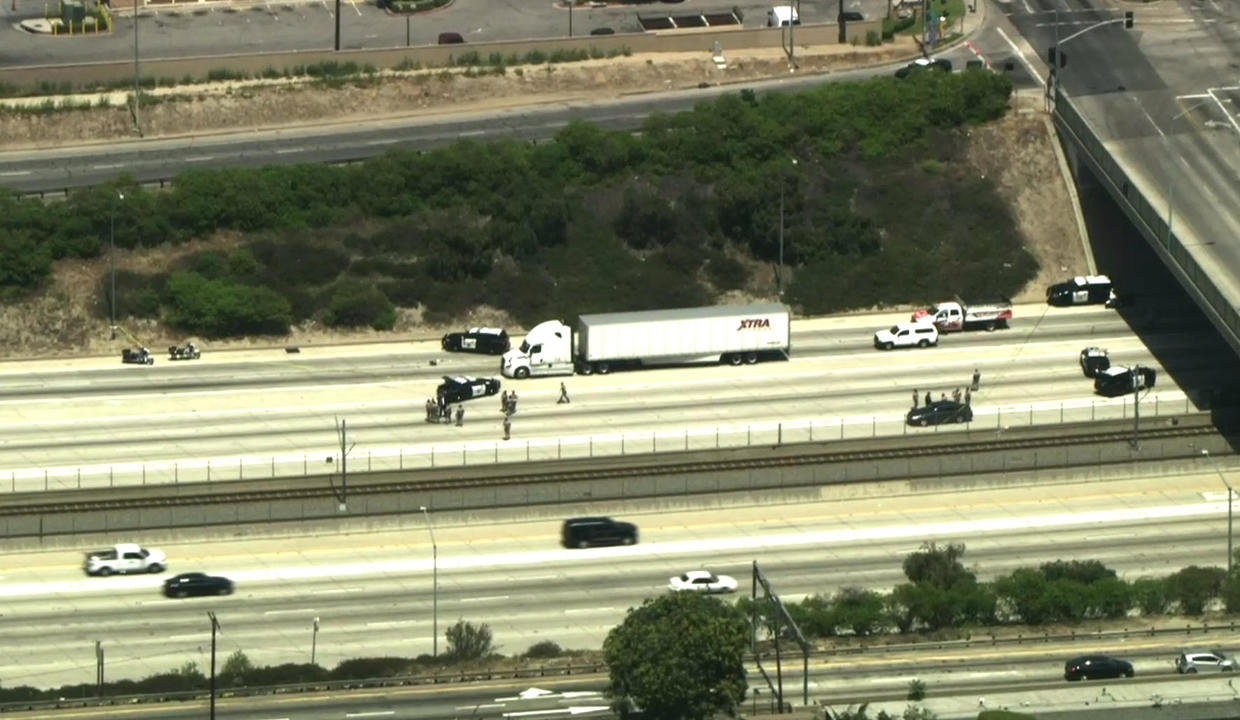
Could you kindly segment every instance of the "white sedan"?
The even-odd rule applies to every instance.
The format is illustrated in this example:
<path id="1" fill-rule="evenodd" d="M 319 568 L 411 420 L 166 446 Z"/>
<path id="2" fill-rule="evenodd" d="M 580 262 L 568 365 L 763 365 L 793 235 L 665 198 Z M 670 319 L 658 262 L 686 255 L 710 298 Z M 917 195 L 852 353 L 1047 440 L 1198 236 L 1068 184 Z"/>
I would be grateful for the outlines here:
<path id="1" fill-rule="evenodd" d="M 710 572 L 698 570 L 699 571 L 689 571 L 681 575 L 670 578 L 669 587 L 674 591 L 693 591 L 705 593 L 727 593 L 734 592 L 737 588 L 737 582 L 733 577 L 722 575 L 716 575 Z"/>

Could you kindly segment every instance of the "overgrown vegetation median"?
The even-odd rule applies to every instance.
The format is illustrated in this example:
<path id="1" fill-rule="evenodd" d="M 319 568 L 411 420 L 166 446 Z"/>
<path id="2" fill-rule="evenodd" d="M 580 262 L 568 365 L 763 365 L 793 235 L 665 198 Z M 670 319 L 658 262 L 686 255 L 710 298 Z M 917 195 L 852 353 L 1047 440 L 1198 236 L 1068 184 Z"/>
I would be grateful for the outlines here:
<path id="1" fill-rule="evenodd" d="M 809 314 L 918 300 L 946 294 L 1009 295 L 1027 281 L 1036 269 L 995 186 L 964 163 L 965 127 L 1003 116 L 1012 86 L 1003 76 L 974 72 L 828 84 L 807 92 L 759 96 L 743 91 L 679 114 L 651 117 L 639 134 L 606 131 L 585 123 L 570 123 L 549 143 L 463 141 L 422 154 L 396 151 L 352 166 L 307 165 L 186 171 L 166 194 L 147 192 L 132 182 L 77 191 L 50 211 L 41 203 L 0 196 L 0 265 L 0 285 L 11 297 L 39 288 L 55 258 L 94 258 L 105 252 L 113 218 L 117 246 L 142 249 L 230 232 L 236 239 L 229 250 L 188 254 L 165 272 L 117 274 L 117 316 L 158 319 L 180 330 L 208 336 L 282 332 L 291 321 L 392 327 L 396 307 L 421 307 L 430 321 L 456 318 L 478 304 L 503 308 L 521 323 L 584 312 L 709 304 L 731 292 L 772 296 L 782 220 L 786 299 Z M 108 306 L 101 276 L 99 310 Z"/>

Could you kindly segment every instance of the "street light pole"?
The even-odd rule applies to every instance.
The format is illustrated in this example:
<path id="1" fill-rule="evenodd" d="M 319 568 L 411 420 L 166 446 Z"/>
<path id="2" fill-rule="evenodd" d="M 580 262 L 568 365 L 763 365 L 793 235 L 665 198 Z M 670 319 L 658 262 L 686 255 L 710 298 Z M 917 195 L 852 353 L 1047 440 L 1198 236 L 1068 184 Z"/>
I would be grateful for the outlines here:
<path id="1" fill-rule="evenodd" d="M 114 232 L 116 207 L 114 202 L 110 216 L 109 250 L 110 272 L 110 337 L 114 340 L 116 336 L 116 294 L 115 271 L 115 255 Z M 124 200 L 124 193 L 118 190 L 118 196 L 120 201 Z"/>
<path id="2" fill-rule="evenodd" d="M 437 546 L 427 506 L 420 506 L 421 511 L 425 517 L 432 544 L 433 570 L 433 586 L 432 590 L 433 604 L 433 649 L 432 656 L 437 657 L 438 640 L 437 619 L 437 596 L 438 592 L 437 569 Z"/>
<path id="3" fill-rule="evenodd" d="M 140 75 L 139 52 L 139 35 L 138 31 L 139 15 L 139 0 L 134 0 L 133 12 L 134 32 L 134 120 L 135 128 L 139 137 L 142 137 L 142 129 L 140 119 Z"/>
<path id="4" fill-rule="evenodd" d="M 312 646 L 311 665 L 314 665 L 316 661 L 317 639 L 317 635 L 319 631 L 320 618 L 316 616 L 313 619 L 312 642 Z"/>
<path id="5" fill-rule="evenodd" d="M 215 720 L 216 714 L 216 656 L 217 634 L 220 630 L 220 626 L 214 613 L 208 610 L 207 614 L 210 620 L 212 633 L 211 642 L 210 676 L 209 687 L 210 698 L 209 713 L 209 720 Z"/>
<path id="6" fill-rule="evenodd" d="M 1201 454 L 1211 460 L 1215 470 L 1228 492 L 1228 523 L 1227 546 L 1227 573 L 1230 578 L 1233 571 L 1234 558 L 1233 555 L 1233 517 L 1234 493 L 1233 489 L 1227 481 L 1217 463 L 1210 455 L 1208 449 L 1202 449 Z"/>

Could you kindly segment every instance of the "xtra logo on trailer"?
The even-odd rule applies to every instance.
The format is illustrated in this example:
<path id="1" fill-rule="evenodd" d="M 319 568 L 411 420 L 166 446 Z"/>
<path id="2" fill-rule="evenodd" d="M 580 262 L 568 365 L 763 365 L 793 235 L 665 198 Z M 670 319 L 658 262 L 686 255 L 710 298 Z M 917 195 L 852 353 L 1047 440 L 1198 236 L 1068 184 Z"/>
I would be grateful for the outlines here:
<path id="1" fill-rule="evenodd" d="M 769 318 L 760 318 L 756 319 L 742 319 L 738 328 L 738 331 L 745 330 L 749 330 L 765 328 L 769 329 L 771 327 Z"/>

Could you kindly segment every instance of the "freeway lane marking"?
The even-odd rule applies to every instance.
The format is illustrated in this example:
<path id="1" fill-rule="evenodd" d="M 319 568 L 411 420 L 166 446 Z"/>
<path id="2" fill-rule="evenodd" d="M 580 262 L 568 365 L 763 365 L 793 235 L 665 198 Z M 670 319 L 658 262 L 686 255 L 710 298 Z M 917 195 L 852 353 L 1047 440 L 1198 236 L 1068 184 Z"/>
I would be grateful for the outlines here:
<path id="1" fill-rule="evenodd" d="M 25 171 L 12 171 L 0 172 L 0 177 L 10 177 L 19 176 L 30 175 L 32 171 L 27 170 Z"/>
<path id="2" fill-rule="evenodd" d="M 301 613 L 312 613 L 316 611 L 313 609 L 288 609 L 286 610 L 271 610 L 263 612 L 266 615 L 294 614 Z"/>
<path id="3" fill-rule="evenodd" d="M 1004 516 L 974 520 L 946 521 L 777 534 L 647 543 L 639 545 L 577 550 L 552 550 L 438 557 L 438 570 L 487 567 L 526 566 L 560 562 L 579 563 L 586 556 L 603 563 L 616 558 L 635 558 L 810 546 L 904 539 L 922 540 L 927 537 L 950 537 L 1073 527 L 1084 527 L 1105 531 L 1104 525 L 1168 519 L 1219 516 L 1226 514 L 1227 502 L 1202 502 L 1188 504 L 1057 513 L 1019 517 Z M 239 582 L 263 580 L 285 580 L 367 576 L 391 573 L 432 572 L 434 559 L 406 558 L 392 561 L 269 568 L 229 572 L 228 576 Z M 159 584 L 158 579 L 123 576 L 85 580 L 22 583 L 0 586 L 0 596 L 13 597 L 65 592 L 109 592 L 122 588 L 140 588 Z M 411 625 L 421 621 L 367 622 L 372 627 Z M 566 609 L 564 613 L 612 611 L 616 608 L 588 608 L 584 609 Z"/>
<path id="4" fill-rule="evenodd" d="M 465 706 L 460 706 L 453 709 L 458 711 L 467 710 L 490 709 L 504 707 L 504 703 L 488 703 L 484 704 Z"/>
<path id="5" fill-rule="evenodd" d="M 387 711 L 376 711 L 352 713 L 345 713 L 345 718 L 359 718 L 364 717 L 387 716 L 396 714 L 394 710 Z"/>
<path id="6" fill-rule="evenodd" d="M 793 431 L 818 428 L 842 432 L 845 427 L 870 426 L 876 423 L 903 422 L 902 414 L 813 417 L 732 425 L 679 427 L 595 434 L 534 437 L 526 441 L 528 448 L 559 448 L 597 443 L 619 443 L 626 439 L 673 438 L 679 440 L 697 439 L 755 432 Z M 209 467 L 213 462 L 217 466 L 304 463 L 308 452 L 322 452 L 321 448 L 306 451 L 271 455 L 205 457 L 136 461 L 122 463 L 73 466 L 0 468 L 0 475 L 9 474 L 11 481 L 55 477 L 106 475 L 118 472 L 176 471 Z M 975 407 L 975 418 L 993 416 L 998 422 L 1006 415 L 1040 412 L 1078 410 L 1088 408 L 1110 410 L 1127 407 L 1127 397 L 1102 399 L 1091 396 L 1071 400 Z M 432 454 L 437 451 L 464 452 L 495 449 L 493 441 L 478 440 L 407 446 L 376 447 L 369 450 L 368 457 L 378 459 Z M 1187 396 L 1181 391 L 1145 394 L 1145 402 L 1187 404 Z M 201 417 L 214 413 L 233 414 L 246 411 L 214 411 L 189 414 Z M 75 420 L 45 421 L 38 424 L 82 422 L 84 418 Z M 336 407 L 366 407 L 362 405 L 337 404 Z M 174 414 L 169 413 L 158 416 L 166 419 Z M 552 394 L 554 390 L 547 390 L 537 394 Z M 389 405 L 408 401 L 388 401 Z M 37 424 L 29 420 L 25 425 Z"/>
<path id="7" fill-rule="evenodd" d="M 820 356 L 792 359 L 789 363 L 799 363 L 884 358 L 899 364 L 894 368 L 902 372 L 943 369 L 955 366 L 986 367 L 1010 363 L 1013 358 L 979 359 L 972 357 L 956 360 L 929 362 L 931 358 L 976 353 L 976 348 L 941 348 L 912 351 L 926 357 L 926 362 L 913 361 L 908 354 L 894 351 L 888 353 L 876 350 L 839 356 Z M 627 391 L 672 386 L 682 387 L 744 382 L 765 384 L 772 381 L 804 379 L 836 375 L 850 375 L 873 372 L 874 366 L 809 370 L 689 379 L 671 379 L 589 387 L 591 392 Z M 221 416 L 240 413 L 296 412 L 389 406 L 411 403 L 406 401 L 376 401 L 364 403 L 336 403 L 206 411 L 197 411 L 94 417 L 99 420 L 145 420 L 190 417 Z M 427 385 L 434 380 L 391 381 L 379 382 L 282 386 L 274 389 L 282 393 L 319 392 L 329 386 L 334 390 L 385 389 Z M 176 398 L 270 394 L 273 387 L 257 387 L 160 393 L 160 398 Z M 0 400 L 0 405 L 74 404 L 83 402 L 80 396 Z M 1091 341 L 1099 343 L 1106 341 L 1112 351 L 1145 348 L 1137 339 L 1125 336 L 1100 336 Z M 50 426 L 81 423 L 84 418 L 80 414 L 73 419 L 33 420 L 0 424 L 0 428 L 9 427 Z M 150 398 L 151 392 L 94 396 L 92 402 L 105 403 Z M 1069 350 L 1020 355 L 1020 360 L 1063 360 Z M 1044 345 L 1070 345 L 1070 354 L 1075 359 L 1079 353 L 1080 341 L 1055 341 Z M 987 349 L 1028 349 L 1033 343 L 1016 343 L 996 346 Z M 557 390 L 528 390 L 531 395 L 551 395 Z"/>
<path id="8" fill-rule="evenodd" d="M 510 598 L 510 596 L 486 596 L 488 597 L 468 598 L 464 598 L 459 601 L 463 603 L 476 602 L 483 602 L 501 600 L 506 600 Z"/>

